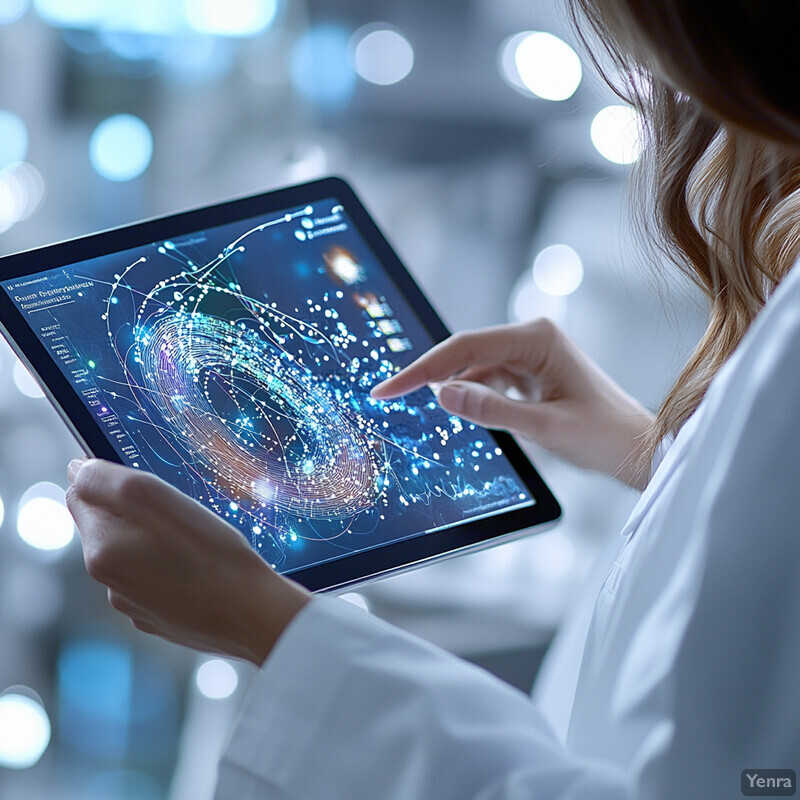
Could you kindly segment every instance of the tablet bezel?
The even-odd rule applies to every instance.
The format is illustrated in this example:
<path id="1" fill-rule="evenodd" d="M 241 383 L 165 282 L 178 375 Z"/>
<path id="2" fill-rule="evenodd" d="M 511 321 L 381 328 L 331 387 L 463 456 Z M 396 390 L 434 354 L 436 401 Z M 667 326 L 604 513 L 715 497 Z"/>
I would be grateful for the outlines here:
<path id="1" fill-rule="evenodd" d="M 349 185 L 342 178 L 333 177 L 135 223 L 0 258 L 0 281 L 12 280 L 98 257 L 293 207 L 336 198 L 346 209 L 356 227 L 436 343 L 448 337 L 450 333 Z M 538 533 L 554 524 L 562 515 L 558 502 L 514 439 L 504 431 L 489 431 L 535 499 L 534 506 L 509 510 L 366 550 L 286 574 L 312 591 L 338 590 L 444 558 L 485 547 L 525 535 L 535 526 Z M 6 339 L 41 385 L 45 393 L 88 455 L 122 463 L 99 425 L 4 289 L 0 294 L 0 327 Z"/>

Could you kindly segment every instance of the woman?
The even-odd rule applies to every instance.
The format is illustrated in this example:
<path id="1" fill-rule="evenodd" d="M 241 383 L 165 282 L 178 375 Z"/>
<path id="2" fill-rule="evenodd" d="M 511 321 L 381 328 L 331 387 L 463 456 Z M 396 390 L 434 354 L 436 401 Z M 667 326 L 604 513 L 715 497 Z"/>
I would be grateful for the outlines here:
<path id="1" fill-rule="evenodd" d="M 794 88 L 799 56 L 779 39 L 794 28 L 793 4 L 753 0 L 574 0 L 574 12 L 588 18 L 648 124 L 654 216 L 662 244 L 709 298 L 711 317 L 706 334 L 654 419 L 595 367 L 552 324 L 542 321 L 452 337 L 375 391 L 382 398 L 437 381 L 441 405 L 470 419 L 525 434 L 572 462 L 614 475 L 644 491 L 623 533 L 628 537 L 602 588 L 587 638 L 566 742 L 558 741 L 530 700 L 487 675 L 335 599 L 315 598 L 269 569 L 224 522 L 152 477 L 97 461 L 70 464 L 69 504 L 81 531 L 88 572 L 109 587 L 109 600 L 144 630 L 196 648 L 249 659 L 262 668 L 221 764 L 218 798 L 424 798 L 428 800 L 539 798 L 735 798 L 767 768 L 800 768 L 800 490 L 800 268 L 791 269 L 800 254 L 800 95 Z M 514 385 L 527 399 L 511 401 L 501 390 Z"/>

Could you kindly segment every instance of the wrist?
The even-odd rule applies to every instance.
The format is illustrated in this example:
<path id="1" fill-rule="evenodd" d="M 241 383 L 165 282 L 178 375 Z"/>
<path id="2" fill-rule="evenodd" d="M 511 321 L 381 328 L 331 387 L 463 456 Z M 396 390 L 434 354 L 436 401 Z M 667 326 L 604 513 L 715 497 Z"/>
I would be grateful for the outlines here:
<path id="1" fill-rule="evenodd" d="M 246 611 L 242 616 L 243 627 L 240 639 L 241 657 L 259 667 L 264 663 L 280 637 L 296 616 L 311 600 L 311 594 L 299 585 L 281 576 L 264 564 L 261 573 L 251 585 Z"/>

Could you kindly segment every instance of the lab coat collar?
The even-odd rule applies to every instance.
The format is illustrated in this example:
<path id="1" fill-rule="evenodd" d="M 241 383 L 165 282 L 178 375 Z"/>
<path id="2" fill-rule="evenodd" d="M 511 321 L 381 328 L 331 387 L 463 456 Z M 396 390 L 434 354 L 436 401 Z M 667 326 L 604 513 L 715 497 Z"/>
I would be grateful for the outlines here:
<path id="1" fill-rule="evenodd" d="M 704 410 L 704 403 L 701 403 L 695 412 L 684 424 L 665 453 L 621 532 L 621 536 L 627 538 L 631 536 L 654 501 L 660 494 L 667 482 L 683 459 L 694 431 L 698 426 Z"/>

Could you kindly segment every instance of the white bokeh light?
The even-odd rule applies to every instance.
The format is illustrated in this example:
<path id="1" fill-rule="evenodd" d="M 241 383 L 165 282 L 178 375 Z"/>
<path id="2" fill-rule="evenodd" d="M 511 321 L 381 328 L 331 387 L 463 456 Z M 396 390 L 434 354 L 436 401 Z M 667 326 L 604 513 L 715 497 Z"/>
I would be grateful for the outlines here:
<path id="1" fill-rule="evenodd" d="M 111 181 L 128 181 L 140 176 L 150 164 L 153 150 L 153 139 L 150 129 L 141 119 L 129 114 L 119 114 L 108 118 L 99 124 L 90 138 L 90 158 L 93 166 L 100 175 Z"/>
<path id="2" fill-rule="evenodd" d="M 41 175 L 35 167 L 24 162 L 17 162 L 4 169 L 0 170 L 0 232 L 4 232 L 21 220 L 29 217 L 39 208 L 44 196 L 44 182 Z"/>
<path id="3" fill-rule="evenodd" d="M 624 105 L 610 105 L 600 110 L 595 116 L 591 125 L 591 140 L 597 151 L 605 158 L 613 163 L 625 165 L 634 163 L 638 158 L 641 152 L 641 125 L 638 113 L 634 108 Z"/>
<path id="4" fill-rule="evenodd" d="M 563 244 L 556 244 L 543 249 L 535 258 L 533 266 L 533 276 L 536 286 L 544 293 L 555 296 L 565 296 L 573 293 L 581 285 L 584 272 L 582 262 L 578 254 L 570 246 Z"/>
<path id="5" fill-rule="evenodd" d="M 65 505 L 65 490 L 54 483 L 43 482 L 33 485 L 20 498 L 17 520 L 17 530 L 20 537 L 25 543 L 36 549 L 47 551 L 53 551 L 65 548 L 74 538 L 74 522 Z"/>
<path id="6" fill-rule="evenodd" d="M 201 694 L 210 699 L 224 699 L 231 696 L 235 691 L 238 685 L 238 676 L 236 670 L 228 661 L 217 658 L 212 658 L 205 661 L 198 667 L 195 677 L 196 685 Z"/>
<path id="7" fill-rule="evenodd" d="M 526 270 L 516 283 L 509 298 L 508 309 L 509 320 L 513 322 L 525 322 L 544 317 L 548 318 L 559 324 L 564 324 L 566 317 L 567 305 L 565 297 L 546 294 L 539 289 L 533 279 L 532 270 Z"/>
<path id="8" fill-rule="evenodd" d="M 277 10 L 277 0 L 185 0 L 185 8 L 186 18 L 191 28 L 202 33 L 229 36 L 253 36 L 260 33 L 270 26 L 275 18 Z"/>
<path id="9" fill-rule="evenodd" d="M 411 73 L 414 63 L 414 50 L 409 41 L 398 31 L 390 28 L 371 26 L 358 30 L 352 39 L 355 43 L 354 54 L 354 65 L 359 76 L 371 83 L 384 86 L 400 82 Z"/>
<path id="10" fill-rule="evenodd" d="M 8 692 L 0 697 L 0 767 L 15 769 L 26 769 L 35 765 L 39 760 L 48 746 L 51 736 L 51 726 L 49 718 L 43 707 L 32 698 L 21 694 Z"/>
<path id="11" fill-rule="evenodd" d="M 533 94 L 549 101 L 563 101 L 572 97 L 582 81 L 582 68 L 579 56 L 567 43 L 550 33 L 526 31 L 512 36 L 501 45 L 499 56 L 499 64 L 502 75 L 511 85 L 527 94 Z"/>
<path id="12" fill-rule="evenodd" d="M 43 398 L 44 394 L 39 385 L 22 362 L 18 360 L 14 363 L 13 374 L 13 378 L 16 388 L 24 395 L 31 398 Z"/>

